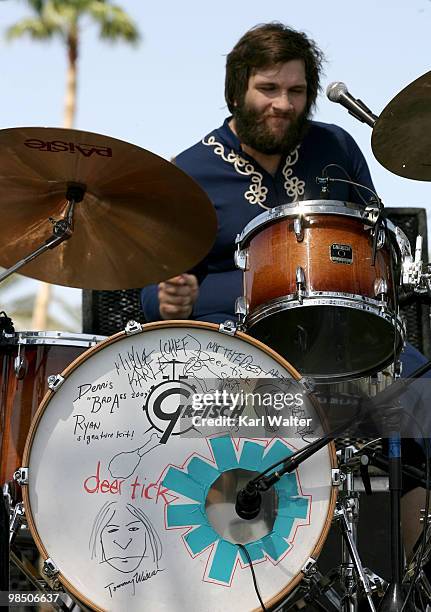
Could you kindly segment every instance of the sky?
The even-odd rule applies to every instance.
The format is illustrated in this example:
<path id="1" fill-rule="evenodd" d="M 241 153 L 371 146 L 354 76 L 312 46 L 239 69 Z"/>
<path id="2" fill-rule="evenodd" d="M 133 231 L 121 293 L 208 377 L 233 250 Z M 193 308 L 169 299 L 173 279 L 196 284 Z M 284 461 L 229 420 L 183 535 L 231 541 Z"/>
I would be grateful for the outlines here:
<path id="1" fill-rule="evenodd" d="M 431 219 L 431 183 L 400 178 L 384 169 L 373 156 L 371 149 L 371 128 L 350 116 L 344 108 L 327 100 L 323 93 L 331 81 L 344 81 L 354 96 L 361 99 L 378 116 L 396 94 L 414 80 L 431 69 L 431 1 L 425 0 L 364 0 L 359 4 L 343 0 L 304 0 L 294 3 L 287 0 L 246 0 L 207 2 L 196 0 L 145 2 L 138 0 L 119 0 L 120 4 L 136 22 L 143 36 L 139 46 L 111 45 L 98 40 L 96 27 L 84 22 L 79 62 L 78 109 L 75 128 L 104 134 L 130 142 L 168 159 L 193 144 L 221 123 L 228 114 L 223 94 L 225 57 L 243 33 L 255 24 L 277 20 L 303 31 L 315 40 L 326 56 L 325 73 L 322 80 L 323 90 L 314 116 L 317 120 L 340 125 L 350 132 L 361 148 L 368 162 L 376 188 L 386 207 L 410 206 L 427 208 Z M 63 117 L 66 58 L 61 41 L 40 43 L 24 39 L 11 43 L 4 40 L 5 28 L 29 13 L 25 2 L 20 0 L 0 0 L 0 79 L 1 101 L 0 129 L 21 126 L 61 127 Z M 55 291 L 78 307 L 81 293 L 77 290 L 60 288 Z M 7 295 L 4 289 L 3 303 L 7 302 Z M 430 132 L 430 126 L 424 126 L 424 132 Z"/>

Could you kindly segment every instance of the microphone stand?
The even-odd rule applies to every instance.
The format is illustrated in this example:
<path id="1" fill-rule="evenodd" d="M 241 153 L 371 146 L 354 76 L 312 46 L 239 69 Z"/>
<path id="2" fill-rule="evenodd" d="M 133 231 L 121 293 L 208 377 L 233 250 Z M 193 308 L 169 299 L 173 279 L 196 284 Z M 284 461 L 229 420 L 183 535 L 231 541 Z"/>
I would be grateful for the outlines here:
<path id="1" fill-rule="evenodd" d="M 420 377 L 431 369 L 431 360 L 418 368 L 406 379 L 399 379 L 389 387 L 378 394 L 371 400 L 365 403 L 366 409 L 361 422 L 371 415 L 376 406 L 383 406 L 389 413 L 391 417 L 389 443 L 389 482 L 391 509 L 391 581 L 379 607 L 379 612 L 399 612 L 404 605 L 402 589 L 403 555 L 400 516 L 400 506 L 402 483 L 400 420 L 399 407 L 394 410 L 388 403 L 400 395 L 415 379 Z M 348 427 L 345 423 L 329 433 L 311 443 L 306 447 L 279 461 L 248 482 L 245 488 L 238 493 L 236 507 L 237 514 L 242 518 L 251 519 L 258 515 L 260 508 L 261 498 L 260 493 L 269 490 L 285 474 L 294 472 L 301 463 L 316 453 L 336 437 L 342 434 Z M 363 583 L 364 588 L 371 610 L 375 611 L 367 578 L 363 572 L 352 540 L 347 528 L 342 531 L 359 577 Z M 275 471 L 267 477 L 266 473 L 281 464 L 281 469 Z"/>

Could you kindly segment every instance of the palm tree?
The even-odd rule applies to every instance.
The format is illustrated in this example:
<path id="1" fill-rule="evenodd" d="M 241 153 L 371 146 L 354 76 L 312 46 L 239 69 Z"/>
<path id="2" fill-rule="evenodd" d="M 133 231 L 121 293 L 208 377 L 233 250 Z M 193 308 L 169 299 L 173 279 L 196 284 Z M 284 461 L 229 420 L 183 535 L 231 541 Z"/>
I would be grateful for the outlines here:
<path id="1" fill-rule="evenodd" d="M 77 76 L 77 63 L 79 51 L 80 35 L 80 27 L 85 19 L 95 22 L 98 26 L 100 39 L 111 42 L 123 41 L 134 44 L 139 41 L 139 33 L 137 27 L 127 13 L 118 6 L 113 4 L 108 0 L 25 0 L 34 15 L 25 18 L 8 28 L 6 35 L 9 40 L 15 39 L 23 36 L 29 36 L 33 39 L 43 41 L 55 38 L 60 38 L 66 47 L 67 57 L 67 76 L 63 127 L 69 129 L 73 127 L 76 110 Z M 33 314 L 32 329 L 46 329 L 48 308 L 50 299 L 51 284 L 42 283 L 36 297 Z"/>

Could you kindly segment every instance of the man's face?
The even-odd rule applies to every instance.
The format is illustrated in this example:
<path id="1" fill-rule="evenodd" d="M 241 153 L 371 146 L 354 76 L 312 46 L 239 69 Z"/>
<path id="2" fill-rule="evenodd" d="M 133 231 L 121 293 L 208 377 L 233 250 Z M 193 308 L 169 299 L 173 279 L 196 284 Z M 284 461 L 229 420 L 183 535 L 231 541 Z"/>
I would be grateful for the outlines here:
<path id="1" fill-rule="evenodd" d="M 134 515 L 129 510 L 122 508 L 117 508 L 108 523 L 103 529 L 101 533 L 101 539 L 104 561 L 121 572 L 128 573 L 136 570 L 139 566 L 146 555 L 147 541 L 147 530 L 144 524 Z"/>
<path id="2" fill-rule="evenodd" d="M 290 152 L 300 141 L 306 129 L 307 119 L 305 111 L 307 104 L 307 85 L 304 62 L 300 60 L 292 60 L 287 62 L 266 68 L 256 69 L 249 78 L 248 87 L 242 104 L 238 105 L 234 113 L 234 122 L 235 130 L 242 143 L 262 153 L 269 154 L 278 154 Z"/>

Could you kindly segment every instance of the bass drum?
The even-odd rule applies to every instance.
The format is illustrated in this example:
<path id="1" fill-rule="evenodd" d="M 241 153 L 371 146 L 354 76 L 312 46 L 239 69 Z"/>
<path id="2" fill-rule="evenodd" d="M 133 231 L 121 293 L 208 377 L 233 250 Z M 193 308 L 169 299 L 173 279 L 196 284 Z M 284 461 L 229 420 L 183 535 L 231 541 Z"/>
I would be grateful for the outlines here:
<path id="1" fill-rule="evenodd" d="M 125 331 L 113 336 L 75 360 L 46 395 L 33 422 L 24 453 L 24 464 L 28 469 L 28 481 L 23 486 L 25 507 L 31 533 L 44 560 L 48 559 L 66 590 L 82 605 L 94 610 L 129 610 L 248 611 L 260 608 L 243 545 L 253 562 L 258 588 L 267 607 L 275 606 L 303 579 L 303 569 L 319 554 L 328 533 L 336 499 L 331 470 L 337 464 L 333 444 L 303 463 L 294 474 L 284 475 L 268 495 L 264 494 L 262 508 L 256 520 L 241 520 L 234 511 L 236 493 L 250 478 L 308 443 L 322 423 L 309 399 L 299 394 L 278 413 L 293 422 L 279 434 L 254 431 L 263 422 L 246 394 L 260 384 L 300 389 L 298 372 L 266 346 L 242 333 L 223 333 L 215 324 L 171 321 L 145 325 L 129 324 Z M 204 420 L 216 414 L 233 415 L 244 417 L 239 429 L 229 421 Z M 230 408 L 216 409 L 224 392 L 232 394 Z M 297 416 L 310 418 L 305 428 Z"/>

